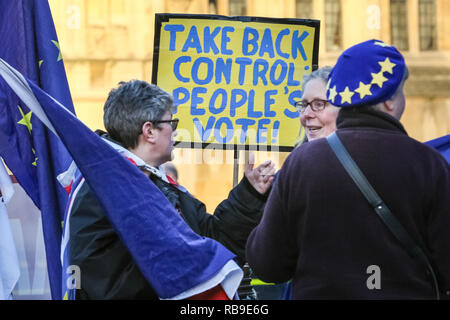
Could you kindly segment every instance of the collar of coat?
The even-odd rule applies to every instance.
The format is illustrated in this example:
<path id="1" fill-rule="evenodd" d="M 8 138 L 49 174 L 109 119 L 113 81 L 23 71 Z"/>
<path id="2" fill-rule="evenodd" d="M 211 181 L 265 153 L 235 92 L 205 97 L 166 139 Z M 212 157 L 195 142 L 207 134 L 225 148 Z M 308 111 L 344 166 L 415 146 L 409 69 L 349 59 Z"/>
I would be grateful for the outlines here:
<path id="1" fill-rule="evenodd" d="M 156 167 L 151 166 L 146 163 L 142 159 L 125 148 L 118 142 L 109 137 L 107 133 L 101 130 L 94 131 L 107 143 L 117 151 L 141 169 L 149 172 L 158 177 L 162 180 L 168 183 L 173 184 L 176 188 L 185 193 L 188 193 L 187 189 L 172 180 L 171 182 L 167 176 L 163 167 L 162 166 Z"/>
<path id="2" fill-rule="evenodd" d="M 351 128 L 364 127 L 369 127 L 388 130 L 396 131 L 407 135 L 406 131 L 402 124 L 396 119 L 390 115 L 384 112 L 367 108 L 361 107 L 356 108 L 341 109 L 338 116 L 336 121 L 337 129 Z"/>
<path id="3" fill-rule="evenodd" d="M 142 159 L 125 148 L 118 142 L 114 140 L 105 132 L 101 130 L 96 130 L 96 133 L 107 143 L 117 151 L 132 162 L 134 164 L 140 168 L 145 171 L 151 172 L 153 174 L 157 176 L 166 182 L 170 182 L 169 181 L 162 166 L 156 167 L 151 166 L 146 163 Z"/>

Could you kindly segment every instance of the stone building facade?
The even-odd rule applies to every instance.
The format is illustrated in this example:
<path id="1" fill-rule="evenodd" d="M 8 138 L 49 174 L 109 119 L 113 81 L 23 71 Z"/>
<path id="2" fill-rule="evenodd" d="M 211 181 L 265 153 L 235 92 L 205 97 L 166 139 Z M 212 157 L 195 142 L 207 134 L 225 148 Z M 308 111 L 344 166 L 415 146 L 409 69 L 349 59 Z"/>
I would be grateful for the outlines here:
<path id="1" fill-rule="evenodd" d="M 376 38 L 399 47 L 404 54 L 410 70 L 410 78 L 405 88 L 407 96 L 407 107 L 402 120 L 409 135 L 420 141 L 426 141 L 450 133 L 450 0 L 88 0 L 49 0 L 65 64 L 77 116 L 92 129 L 102 128 L 102 108 L 109 90 L 120 81 L 138 78 L 151 81 L 155 13 L 204 13 L 224 15 L 238 15 L 316 19 L 321 20 L 319 66 L 333 65 L 341 52 L 352 45 L 365 40 Z M 174 163 L 179 169 L 180 182 L 206 203 L 209 210 L 213 210 L 232 187 L 233 168 L 232 155 L 200 150 L 177 150 Z M 269 157 L 276 161 L 279 168 L 288 154 L 258 153 L 257 163 Z M 240 176 L 243 168 L 241 164 Z"/>

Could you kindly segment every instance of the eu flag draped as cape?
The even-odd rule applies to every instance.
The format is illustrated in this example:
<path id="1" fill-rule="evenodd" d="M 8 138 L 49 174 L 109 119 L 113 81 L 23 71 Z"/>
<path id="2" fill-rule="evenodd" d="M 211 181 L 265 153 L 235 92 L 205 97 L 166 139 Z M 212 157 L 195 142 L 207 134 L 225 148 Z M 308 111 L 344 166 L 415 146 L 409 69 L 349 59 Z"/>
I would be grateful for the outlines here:
<path id="1" fill-rule="evenodd" d="M 48 272 L 52 297 L 58 300 L 61 296 L 61 278 L 60 247 L 62 230 L 61 226 L 68 194 L 55 178 L 67 169 L 72 161 L 69 154 L 58 139 L 49 133 L 47 129 L 15 95 L 7 90 L 0 90 L 0 155 L 26 192 L 41 211 Z M 62 103 L 74 114 L 73 107 L 64 67 L 50 10 L 47 0 L 1 0 L 0 19 L 0 57 Z"/>
<path id="2" fill-rule="evenodd" d="M 236 291 L 243 272 L 238 268 L 227 269 L 235 256 L 216 241 L 198 235 L 192 231 L 157 187 L 136 167 L 89 129 L 59 103 L 0 59 L 0 92 L 11 94 L 15 93 L 54 134 L 59 137 L 70 153 L 86 181 L 107 213 L 108 218 L 140 269 L 160 298 L 166 299 L 176 297 L 184 298 L 183 293 L 189 290 L 196 294 L 216 286 L 229 277 L 238 278 L 232 291 Z M 0 103 L 0 110 L 6 107 Z M 201 285 L 209 283 L 206 287 Z"/>

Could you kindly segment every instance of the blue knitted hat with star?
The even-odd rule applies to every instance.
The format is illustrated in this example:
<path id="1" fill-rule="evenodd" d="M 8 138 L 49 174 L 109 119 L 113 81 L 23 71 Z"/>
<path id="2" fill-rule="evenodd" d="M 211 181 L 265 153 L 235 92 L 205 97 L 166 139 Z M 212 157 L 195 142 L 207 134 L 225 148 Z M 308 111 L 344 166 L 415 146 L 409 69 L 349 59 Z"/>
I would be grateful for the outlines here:
<path id="1" fill-rule="evenodd" d="M 327 86 L 327 98 L 329 102 L 338 107 L 345 107 L 367 105 L 373 105 L 390 99 L 400 85 L 402 81 L 405 69 L 405 62 L 403 57 L 399 51 L 394 47 L 390 46 L 379 40 L 369 40 L 353 46 L 343 52 L 329 75 Z"/>

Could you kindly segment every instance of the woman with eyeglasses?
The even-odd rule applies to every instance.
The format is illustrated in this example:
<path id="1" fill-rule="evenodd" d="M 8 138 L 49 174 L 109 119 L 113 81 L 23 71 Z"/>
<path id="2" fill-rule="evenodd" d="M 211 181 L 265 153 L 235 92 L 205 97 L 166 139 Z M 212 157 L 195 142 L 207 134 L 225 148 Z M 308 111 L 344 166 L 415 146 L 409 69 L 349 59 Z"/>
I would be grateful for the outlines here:
<path id="1" fill-rule="evenodd" d="M 303 93 L 302 100 L 297 103 L 297 108 L 300 113 L 301 131 L 305 130 L 305 137 L 299 144 L 317 139 L 326 137 L 336 130 L 336 120 L 339 109 L 327 101 L 326 94 L 326 86 L 329 74 L 330 74 L 332 67 L 327 66 L 319 69 L 306 76 L 305 77 L 303 83 Z"/>
<path id="2" fill-rule="evenodd" d="M 302 100 L 296 103 L 296 107 L 300 114 L 300 118 L 301 126 L 299 134 L 301 136 L 303 130 L 305 133 L 304 138 L 296 143 L 296 148 L 306 142 L 321 138 L 325 138 L 336 130 L 336 120 L 338 115 L 339 109 L 327 101 L 326 94 L 326 87 L 329 75 L 332 69 L 330 66 L 325 66 L 304 77 L 303 86 L 303 91 Z M 262 289 L 257 288 L 257 290 L 264 290 L 258 293 L 259 298 L 276 299 L 281 290 L 281 299 L 286 300 L 291 299 L 291 287 L 289 281 L 288 283 L 276 285 L 272 288 L 266 286 Z"/>

